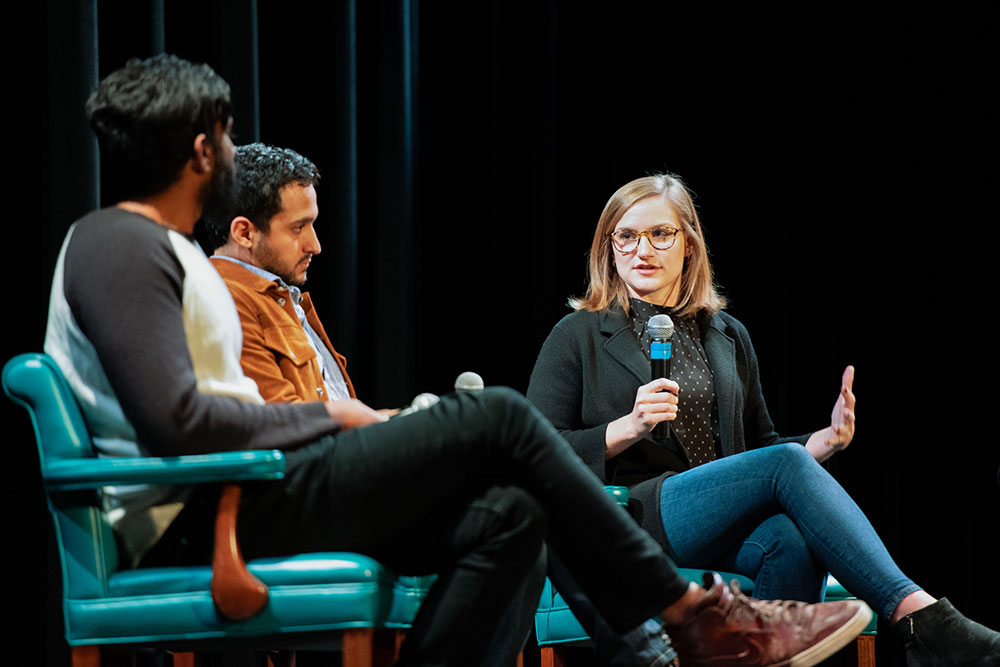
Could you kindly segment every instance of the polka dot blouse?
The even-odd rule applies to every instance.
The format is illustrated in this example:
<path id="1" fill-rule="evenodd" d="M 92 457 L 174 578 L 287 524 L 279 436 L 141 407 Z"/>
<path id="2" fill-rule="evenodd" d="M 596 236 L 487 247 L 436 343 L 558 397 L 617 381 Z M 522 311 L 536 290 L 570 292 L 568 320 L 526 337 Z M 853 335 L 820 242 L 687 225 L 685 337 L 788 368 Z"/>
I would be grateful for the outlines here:
<path id="1" fill-rule="evenodd" d="M 697 322 L 692 317 L 680 318 L 674 316 L 669 307 L 657 306 L 638 299 L 631 299 L 629 313 L 635 335 L 645 355 L 649 358 L 650 338 L 646 326 L 650 317 L 657 314 L 668 314 L 674 322 L 675 331 L 671 339 L 672 346 L 670 378 L 680 385 L 678 416 L 671 424 L 671 436 L 686 453 L 692 467 L 718 458 L 717 445 L 720 441 L 717 415 L 715 415 L 713 378 L 703 346 Z"/>

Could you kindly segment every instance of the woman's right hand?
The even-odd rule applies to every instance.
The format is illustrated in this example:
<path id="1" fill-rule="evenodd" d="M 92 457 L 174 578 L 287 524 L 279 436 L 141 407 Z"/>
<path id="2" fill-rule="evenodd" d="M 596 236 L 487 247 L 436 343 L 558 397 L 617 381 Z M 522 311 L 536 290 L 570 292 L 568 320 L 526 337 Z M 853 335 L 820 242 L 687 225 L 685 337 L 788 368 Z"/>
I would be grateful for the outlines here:
<path id="1" fill-rule="evenodd" d="M 648 436 L 656 425 L 662 422 L 674 420 L 677 415 L 679 385 L 671 379 L 661 378 L 641 386 L 637 391 L 632 412 L 608 424 L 606 435 L 606 458 L 612 458 L 620 453 L 636 442 Z"/>

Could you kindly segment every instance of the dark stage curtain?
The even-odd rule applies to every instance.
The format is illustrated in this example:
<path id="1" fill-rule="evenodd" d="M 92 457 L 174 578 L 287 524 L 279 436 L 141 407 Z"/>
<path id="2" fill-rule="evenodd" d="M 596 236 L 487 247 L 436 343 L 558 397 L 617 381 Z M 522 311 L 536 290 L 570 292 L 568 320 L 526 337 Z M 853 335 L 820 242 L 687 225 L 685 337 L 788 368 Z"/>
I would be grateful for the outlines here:
<path id="1" fill-rule="evenodd" d="M 165 51 L 210 64 L 232 84 L 238 144 L 259 140 L 296 149 L 315 161 L 323 172 L 318 228 L 323 250 L 310 271 L 310 292 L 365 401 L 376 407 L 400 406 L 419 391 L 446 393 L 460 371 L 476 370 L 490 383 L 524 390 L 538 349 L 571 295 L 582 293 L 592 229 L 608 196 L 622 183 L 654 170 L 680 173 L 695 191 L 718 281 L 755 340 L 770 413 L 782 434 L 804 433 L 826 424 L 845 364 L 857 365 L 858 436 L 829 466 L 868 514 L 904 570 L 930 590 L 995 628 L 1000 622 L 981 573 L 997 563 L 998 449 L 992 439 L 992 328 L 995 145 L 991 18 L 983 11 L 945 8 L 931 17 L 844 7 L 694 15 L 676 3 L 602 3 L 593 9 L 564 1 L 449 3 L 403 0 L 316 3 L 51 0 L 19 7 L 8 14 L 6 131 L 13 141 L 8 157 L 8 258 L 24 310 L 6 317 L 4 357 L 41 349 L 51 274 L 63 235 L 73 219 L 102 203 L 98 155 L 81 106 L 98 79 L 129 59 Z M 47 537 L 30 428 L 21 410 L 3 401 L 3 424 L 16 469 L 35 486 L 11 489 L 22 501 L 17 540 L 40 554 Z M 57 576 L 45 559 L 35 558 L 27 620 L 44 619 L 47 652 L 62 655 Z M 880 640 L 880 664 L 891 665 L 900 656 L 891 641 Z"/>

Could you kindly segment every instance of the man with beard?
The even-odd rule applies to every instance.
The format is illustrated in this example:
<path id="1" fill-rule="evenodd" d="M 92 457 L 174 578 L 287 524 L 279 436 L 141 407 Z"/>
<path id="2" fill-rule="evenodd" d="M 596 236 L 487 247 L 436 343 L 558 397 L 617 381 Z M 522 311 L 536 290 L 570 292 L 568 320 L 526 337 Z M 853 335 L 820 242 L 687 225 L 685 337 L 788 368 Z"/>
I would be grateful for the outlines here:
<path id="1" fill-rule="evenodd" d="M 257 143 L 238 147 L 235 159 L 239 172 L 233 210 L 206 215 L 204 220 L 209 243 L 216 249 L 211 261 L 226 282 L 237 308 L 243 330 L 242 367 L 247 376 L 255 381 L 265 402 L 335 401 L 356 396 L 346 370 L 344 357 L 336 353 L 314 309 L 309 294 L 302 291 L 312 258 L 322 249 L 314 225 L 319 214 L 316 190 L 321 175 L 313 163 L 294 151 Z"/>
<path id="2" fill-rule="evenodd" d="M 87 102 L 86 112 L 98 139 L 106 180 L 120 200 L 117 205 L 89 213 L 70 227 L 57 262 L 51 295 L 45 349 L 61 367 L 79 400 L 98 452 L 104 456 L 132 456 L 174 453 L 180 441 L 187 452 L 239 448 L 255 441 L 268 447 L 288 437 L 255 437 L 251 426 L 227 432 L 222 439 L 194 430 L 192 439 L 179 432 L 205 414 L 185 414 L 179 406 L 193 406 L 188 397 L 204 393 L 215 410 L 225 410 L 237 424 L 241 416 L 259 422 L 246 412 L 253 402 L 261 403 L 254 385 L 240 372 L 238 355 L 226 354 L 225 336 L 240 336 L 225 325 L 225 311 L 214 321 L 192 315 L 217 310 L 217 298 L 229 296 L 199 249 L 189 240 L 205 206 L 228 207 L 233 183 L 232 108 L 228 84 L 206 66 L 197 66 L 172 56 L 160 56 L 143 62 L 134 61 L 106 78 Z M 184 490 L 144 486 L 105 489 L 103 502 L 132 562 L 136 562 L 163 533 L 188 495 Z M 330 416 L 317 410 L 302 416 L 302 438 L 314 438 L 329 430 Z"/>
<path id="3" fill-rule="evenodd" d="M 239 319 L 225 284 L 190 236 L 207 203 L 223 193 L 233 159 L 229 86 L 211 70 L 167 55 L 129 63 L 103 80 L 86 105 L 104 163 L 124 196 L 117 205 L 84 216 L 70 228 L 57 261 L 44 346 L 66 375 L 99 453 L 106 456 L 165 456 L 245 449 L 284 449 L 287 475 L 280 481 L 246 485 L 240 508 L 241 547 L 247 558 L 313 551 L 354 551 L 370 555 L 401 574 L 438 573 L 401 650 L 400 665 L 479 665 L 516 585 L 536 563 L 546 540 L 615 631 L 626 632 L 658 614 L 682 649 L 685 664 L 708 664 L 714 653 L 739 651 L 751 657 L 727 664 L 783 664 L 793 656 L 808 656 L 795 664 L 812 665 L 855 637 L 871 616 L 864 603 L 850 602 L 795 608 L 753 601 L 725 587 L 718 575 L 703 588 L 682 578 L 660 546 L 615 504 L 569 446 L 522 396 L 499 387 L 445 398 L 429 409 L 389 420 L 355 399 L 265 404 L 256 386 L 240 368 L 241 334 Z M 207 487 L 195 491 L 137 486 L 105 490 L 108 515 L 133 556 L 150 562 L 175 553 L 209 562 L 208 552 L 187 554 L 179 547 L 211 534 L 212 514 L 203 509 Z"/>

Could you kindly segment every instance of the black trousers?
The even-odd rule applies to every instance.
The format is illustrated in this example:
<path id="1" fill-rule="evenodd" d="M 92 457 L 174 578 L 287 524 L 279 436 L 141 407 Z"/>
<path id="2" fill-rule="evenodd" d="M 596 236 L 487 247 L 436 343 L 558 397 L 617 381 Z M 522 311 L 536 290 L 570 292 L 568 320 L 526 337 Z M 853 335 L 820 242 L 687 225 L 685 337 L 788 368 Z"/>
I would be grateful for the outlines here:
<path id="1" fill-rule="evenodd" d="M 354 551 L 372 556 L 400 574 L 439 574 L 403 646 L 400 665 L 478 665 L 520 582 L 536 562 L 545 541 L 610 625 L 619 633 L 631 629 L 679 599 L 689 586 L 657 543 L 614 503 L 564 440 L 528 401 L 511 389 L 493 388 L 480 392 L 446 396 L 433 408 L 359 429 L 353 429 L 288 452 L 285 480 L 245 485 L 240 517 L 241 548 L 247 558 L 326 550 Z"/>

